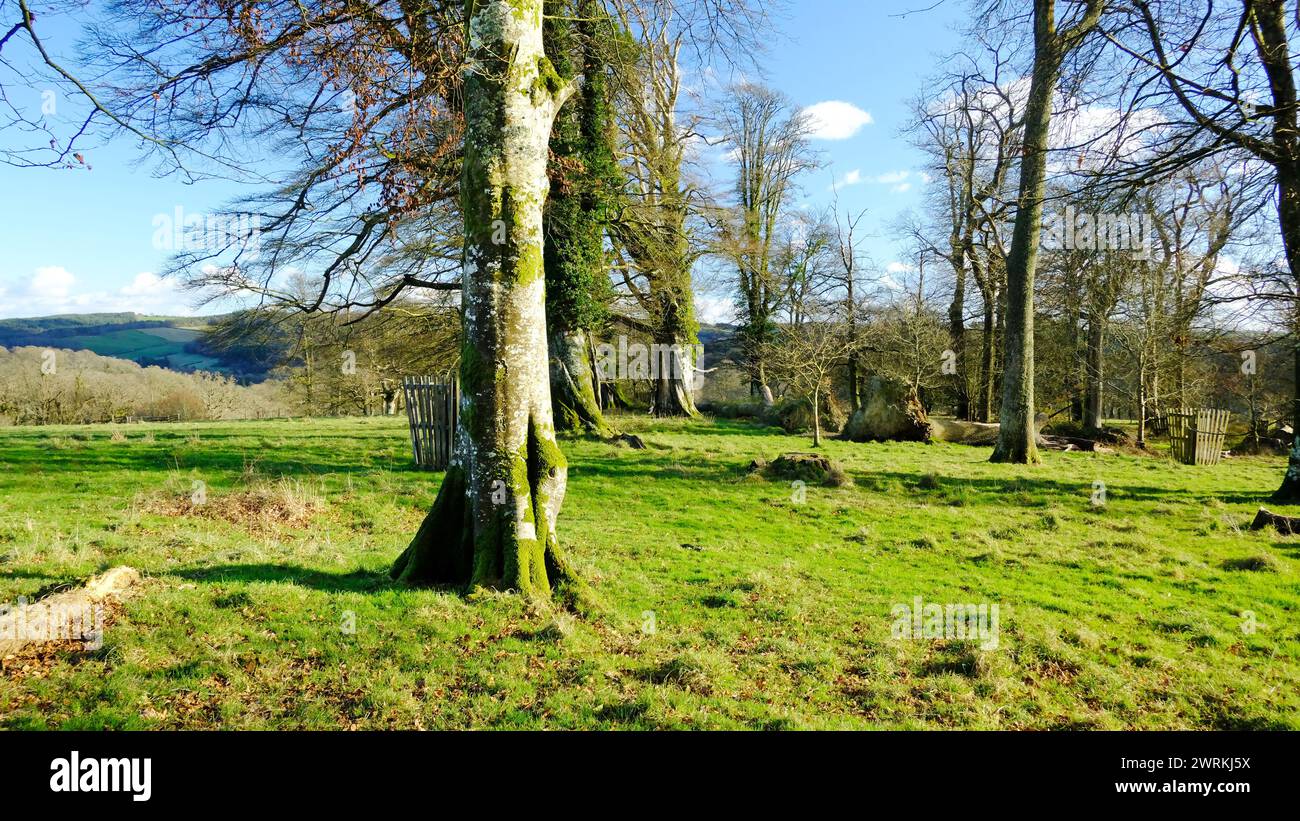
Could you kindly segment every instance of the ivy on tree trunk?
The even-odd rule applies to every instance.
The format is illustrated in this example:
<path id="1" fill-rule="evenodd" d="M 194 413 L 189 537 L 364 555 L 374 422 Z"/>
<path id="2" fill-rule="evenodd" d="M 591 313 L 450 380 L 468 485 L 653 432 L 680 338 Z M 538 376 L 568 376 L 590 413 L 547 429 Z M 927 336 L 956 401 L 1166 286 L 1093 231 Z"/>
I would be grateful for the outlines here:
<path id="1" fill-rule="evenodd" d="M 620 185 L 614 150 L 614 121 L 606 67 L 601 56 L 599 23 L 607 21 L 595 0 L 548 0 L 544 36 L 546 53 L 561 77 L 582 73 L 583 85 L 576 98 L 558 113 L 550 138 L 550 193 L 544 216 L 546 289 L 551 388 L 555 420 L 558 430 L 593 433 L 606 438 L 614 434 L 601 412 L 591 354 L 590 336 L 606 319 L 605 305 L 609 297 L 608 264 L 604 244 L 612 197 Z"/>

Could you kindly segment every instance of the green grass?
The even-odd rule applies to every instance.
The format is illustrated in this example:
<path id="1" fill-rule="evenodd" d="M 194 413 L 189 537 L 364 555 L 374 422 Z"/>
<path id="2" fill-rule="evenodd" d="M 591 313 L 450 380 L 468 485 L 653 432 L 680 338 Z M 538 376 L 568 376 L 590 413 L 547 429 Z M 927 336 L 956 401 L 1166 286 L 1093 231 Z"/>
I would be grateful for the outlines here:
<path id="1" fill-rule="evenodd" d="M 1191 468 L 1153 457 L 1048 452 L 1041 467 L 989 465 L 986 449 L 951 445 L 827 443 L 824 449 L 854 481 L 842 489 L 809 485 L 801 504 L 790 485 L 747 474 L 750 460 L 810 449 L 807 440 L 740 422 L 675 424 L 625 417 L 618 424 L 647 440 L 643 452 L 585 439 L 564 442 L 572 469 L 560 536 L 600 602 L 598 612 L 578 616 L 505 595 L 400 588 L 384 574 L 434 498 L 441 475 L 412 471 L 404 420 L 362 419 L 0 429 L 0 602 L 34 596 L 120 563 L 141 569 L 147 584 L 110 626 L 102 649 L 25 663 L 9 662 L 0 678 L 0 726 L 12 728 L 412 728 L 1297 728 L 1300 703 L 1300 538 L 1246 530 L 1256 508 L 1281 477 L 1279 459 L 1234 459 L 1214 468 Z M 957 640 L 892 639 L 892 606 L 918 597 L 933 603 L 997 603 L 1001 611 L 998 648 Z M 209 505 L 185 510 L 194 480 L 206 483 Z M 1106 505 L 1092 505 L 1097 479 L 1105 483 Z"/>
<path id="2" fill-rule="evenodd" d="M 65 337 L 57 340 L 59 347 L 75 350 L 89 350 L 100 355 L 126 358 L 147 357 L 158 358 L 183 354 L 185 343 L 199 335 L 193 331 L 181 331 L 187 338 L 177 339 L 154 333 L 155 329 L 125 329 L 94 334 Z"/>

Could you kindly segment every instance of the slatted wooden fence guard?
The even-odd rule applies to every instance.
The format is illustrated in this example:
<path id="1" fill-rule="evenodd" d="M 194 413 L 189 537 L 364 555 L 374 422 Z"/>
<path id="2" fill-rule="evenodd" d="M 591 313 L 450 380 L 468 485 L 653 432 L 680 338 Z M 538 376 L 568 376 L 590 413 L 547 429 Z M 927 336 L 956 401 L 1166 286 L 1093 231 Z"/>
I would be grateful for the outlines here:
<path id="1" fill-rule="evenodd" d="M 1158 411 L 1147 420 L 1148 432 L 1152 435 L 1163 436 L 1168 434 L 1169 430 L 1169 421 L 1167 412 L 1162 411 Z"/>
<path id="2" fill-rule="evenodd" d="M 453 379 L 448 381 L 431 377 L 405 377 L 402 382 L 410 430 L 414 460 L 417 467 L 433 470 L 446 470 L 454 450 L 459 398 L 458 383 Z"/>
<path id="3" fill-rule="evenodd" d="M 1225 409 L 1182 409 L 1168 412 L 1168 422 L 1172 456 L 1181 463 L 1192 465 L 1214 465 L 1220 461 L 1230 412 Z"/>

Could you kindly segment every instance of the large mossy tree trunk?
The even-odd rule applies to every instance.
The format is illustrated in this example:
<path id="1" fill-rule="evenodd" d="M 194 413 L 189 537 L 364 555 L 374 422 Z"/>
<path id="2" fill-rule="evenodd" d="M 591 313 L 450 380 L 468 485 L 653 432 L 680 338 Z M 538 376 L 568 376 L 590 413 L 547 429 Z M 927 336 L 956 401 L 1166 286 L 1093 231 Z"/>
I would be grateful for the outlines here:
<path id="1" fill-rule="evenodd" d="M 1033 0 L 1034 57 L 1025 115 L 1017 210 L 1007 264 L 1006 315 L 1003 342 L 1005 347 L 999 437 L 990 460 L 996 462 L 1035 464 L 1040 461 L 1036 443 L 1034 376 L 1034 284 L 1040 240 L 1053 96 L 1065 56 L 1069 54 L 1098 23 L 1105 0 L 1088 0 L 1083 17 L 1067 30 L 1057 32 L 1054 0 Z"/>
<path id="2" fill-rule="evenodd" d="M 571 578 L 556 536 L 556 521 L 566 489 L 567 465 L 555 442 L 549 381 L 544 296 L 542 215 L 548 188 L 548 140 L 553 119 L 574 86 L 559 76 L 543 52 L 543 0 L 473 0 L 467 3 L 469 40 L 464 82 L 465 144 L 460 195 L 465 229 L 462 289 L 464 336 L 460 370 L 461 400 L 456 453 L 434 504 L 411 543 L 390 569 L 393 577 L 406 583 L 445 583 L 549 595 L 553 585 Z"/>
<path id="3" fill-rule="evenodd" d="M 558 113 L 551 134 L 550 192 L 544 216 L 546 292 L 551 387 L 554 416 L 558 431 L 591 433 L 607 438 L 615 435 L 600 409 L 589 335 L 606 320 L 606 304 L 610 289 L 604 242 L 612 198 L 620 185 L 614 150 L 614 120 L 606 66 L 602 61 L 597 40 L 600 11 L 597 0 L 546 0 L 545 46 L 548 57 L 561 77 L 581 73 L 585 81 L 577 97 Z"/>
<path id="4" fill-rule="evenodd" d="M 554 420 L 558 431 L 590 433 L 603 438 L 613 437 L 615 433 L 603 414 L 596 390 L 595 371 L 591 360 L 587 334 L 583 329 L 552 329 L 548 335 L 549 365 Z"/>
<path id="5" fill-rule="evenodd" d="M 689 271 L 683 276 L 666 278 L 653 298 L 658 307 L 654 343 L 671 352 L 672 362 L 660 362 L 652 384 L 652 414 L 658 417 L 695 417 L 700 414 L 695 404 L 696 370 L 704 364 L 695 361 L 697 332 L 693 314 L 693 295 L 679 286 L 684 284 L 689 288 Z"/>
<path id="6" fill-rule="evenodd" d="M 1270 498 L 1275 503 L 1300 504 L 1300 162 L 1278 168 L 1279 212 L 1286 256 L 1295 285 L 1294 289 L 1291 332 L 1295 342 L 1293 350 L 1294 388 L 1292 407 L 1293 442 L 1288 459 L 1288 466 L 1281 485 Z"/>
<path id="7" fill-rule="evenodd" d="M 652 414 L 658 417 L 699 417 L 695 396 L 699 381 L 697 371 L 704 363 L 695 359 L 700 353 L 692 277 L 692 255 L 687 228 L 687 207 L 684 198 L 675 193 L 666 199 L 660 217 L 665 230 L 661 231 L 659 243 L 666 252 L 659 259 L 659 270 L 650 278 L 649 316 L 653 328 L 651 341 L 678 353 L 674 367 L 666 370 L 661 367 L 655 376 L 652 388 Z M 675 166 L 658 171 L 665 191 L 677 192 L 680 188 L 680 148 L 670 156 Z"/>

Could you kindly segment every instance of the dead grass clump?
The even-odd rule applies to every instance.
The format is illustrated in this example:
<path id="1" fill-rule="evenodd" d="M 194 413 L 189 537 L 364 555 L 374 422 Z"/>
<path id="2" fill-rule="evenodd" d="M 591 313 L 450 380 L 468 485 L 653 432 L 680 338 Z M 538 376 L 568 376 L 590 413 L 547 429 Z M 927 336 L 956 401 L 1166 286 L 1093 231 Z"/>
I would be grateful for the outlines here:
<path id="1" fill-rule="evenodd" d="M 303 527 L 326 507 L 324 500 L 297 480 L 282 478 L 277 481 L 258 483 L 244 490 L 221 493 L 196 494 L 192 493 L 169 494 L 150 500 L 144 507 L 149 512 L 162 515 L 195 517 L 230 522 L 254 529 L 266 529 L 276 527 Z"/>

